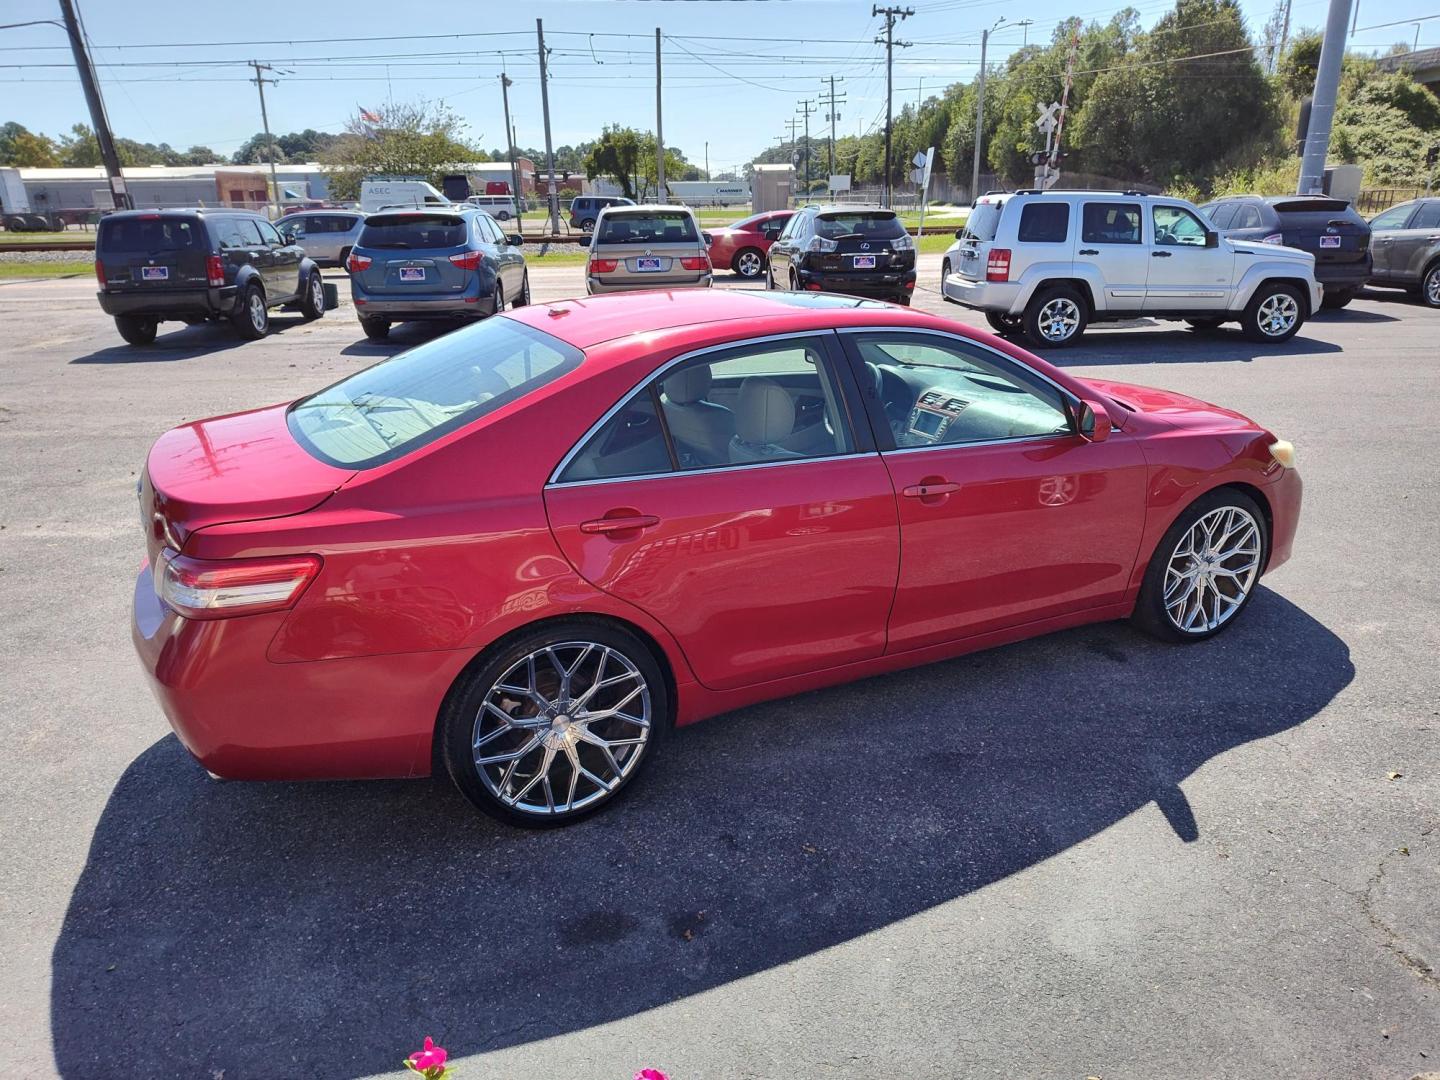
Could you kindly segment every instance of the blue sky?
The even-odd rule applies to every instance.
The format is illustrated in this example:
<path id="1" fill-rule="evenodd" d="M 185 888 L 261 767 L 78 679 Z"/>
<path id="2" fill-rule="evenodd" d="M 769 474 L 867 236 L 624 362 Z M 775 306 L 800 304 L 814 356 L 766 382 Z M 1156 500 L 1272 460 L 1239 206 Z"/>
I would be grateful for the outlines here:
<path id="1" fill-rule="evenodd" d="M 592 138 L 605 122 L 654 127 L 654 30 L 665 32 L 665 139 L 703 165 L 707 140 L 712 170 L 733 167 L 784 136 L 802 98 L 818 98 L 831 74 L 837 76 L 842 134 L 872 129 L 884 117 L 884 51 L 872 42 L 881 26 L 866 0 L 533 0 L 414 7 L 429 14 L 409 21 L 398 4 L 381 0 L 259 5 L 247 19 L 235 6 L 180 0 L 80 0 L 113 126 L 121 136 L 185 148 L 198 142 L 227 155 L 261 127 L 257 101 L 244 61 L 255 58 L 288 73 L 266 92 L 273 130 L 338 129 L 357 106 L 420 97 L 445 101 L 469 123 L 471 135 L 486 148 L 503 143 L 498 74 L 503 66 L 513 79 L 511 106 L 521 145 L 543 146 L 534 19 L 542 17 L 552 54 L 551 109 L 555 145 Z M 915 43 L 896 53 L 896 105 L 975 72 L 981 31 L 1001 18 L 1034 20 L 1028 28 L 1001 24 L 990 39 L 992 63 L 1026 40 L 1047 39 L 1058 20 L 1072 14 L 1104 20 L 1123 5 L 1102 1 L 909 0 L 916 14 L 899 25 L 897 38 Z M 88 117 L 61 30 L 50 25 L 0 31 L 0 117 L 53 135 Z M 1359 27 L 1435 14 L 1434 0 L 1360 0 Z M 55 0 L 4 0 L 0 22 L 59 18 Z M 1351 45 L 1369 49 L 1416 38 L 1414 24 L 1357 33 Z M 1294 0 L 1292 27 L 1323 24 L 1328 0 Z M 1166 0 L 1136 0 L 1143 26 L 1150 27 L 1172 4 Z M 1273 0 L 1241 0 L 1253 32 L 1263 25 Z M 1440 45 L 1440 19 L 1420 24 L 1420 45 Z M 819 134 L 824 109 L 811 117 L 812 133 Z"/>

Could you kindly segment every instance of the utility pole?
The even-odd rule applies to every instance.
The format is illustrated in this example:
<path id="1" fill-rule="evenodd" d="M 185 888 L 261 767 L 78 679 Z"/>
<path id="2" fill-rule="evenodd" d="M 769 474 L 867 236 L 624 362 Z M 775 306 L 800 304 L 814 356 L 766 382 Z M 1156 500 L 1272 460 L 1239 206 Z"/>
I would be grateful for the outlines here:
<path id="1" fill-rule="evenodd" d="M 90 114 L 101 156 L 107 175 L 114 205 L 118 209 L 133 209 L 133 201 L 128 192 L 96 77 L 80 28 L 78 17 L 72 0 L 60 0 L 64 24 Z"/>
<path id="2" fill-rule="evenodd" d="M 971 199 L 972 207 L 979 196 L 979 181 L 983 142 L 983 119 L 988 40 L 989 34 L 1006 20 L 1002 15 L 992 27 L 982 31 L 982 42 L 979 72 L 977 82 L 977 98 L 974 154 L 972 174 Z"/>
<path id="3" fill-rule="evenodd" d="M 895 41 L 893 33 L 897 17 L 902 20 L 914 14 L 914 8 L 886 7 L 872 6 L 872 17 L 882 15 L 886 18 L 884 38 L 876 38 L 876 43 L 886 45 L 886 121 L 883 189 L 883 207 L 891 206 L 892 190 L 891 163 L 892 151 L 893 47 L 908 47 L 908 43 Z"/>
<path id="4" fill-rule="evenodd" d="M 657 166 L 657 202 L 664 203 L 666 199 L 665 166 L 665 152 L 662 121 L 662 38 L 661 29 L 657 27 L 655 31 L 656 87 L 656 144 Z"/>
<path id="5" fill-rule="evenodd" d="M 503 70 L 499 77 L 501 84 L 505 127 L 507 138 L 507 160 L 510 166 L 512 197 L 516 209 L 517 221 L 517 231 L 521 230 L 523 218 L 523 196 L 520 190 L 517 161 L 516 160 L 514 134 L 511 122 L 508 101 L 508 88 L 514 83 Z"/>
<path id="6" fill-rule="evenodd" d="M 262 116 L 262 123 L 267 142 L 271 183 L 271 197 L 278 213 L 281 201 L 275 162 L 276 150 L 273 137 L 270 131 L 263 87 L 267 82 L 272 85 L 277 85 L 276 80 L 263 78 L 262 71 L 273 71 L 273 66 L 252 60 L 247 63 L 255 70 L 254 82 L 257 86 Z"/>
<path id="7" fill-rule="evenodd" d="M 798 107 L 803 116 L 805 136 L 804 161 L 804 178 L 803 182 L 804 192 L 808 200 L 810 193 L 811 172 L 810 163 L 811 147 L 809 129 L 809 117 L 815 110 L 814 99 L 802 99 Z"/>
<path id="8" fill-rule="evenodd" d="M 537 18 L 537 33 L 542 99 L 542 108 L 547 167 L 547 207 L 551 236 L 559 234 L 558 191 L 555 178 L 555 169 L 548 99 L 547 52 L 544 41 L 542 20 Z"/>
<path id="9" fill-rule="evenodd" d="M 1351 0 L 1331 0 L 1315 81 L 1308 127 L 1297 189 L 1297 194 L 1320 194 L 1323 190 L 1324 172 L 1337 97 L 1346 37 L 1346 25 L 1351 13 Z"/>
<path id="10" fill-rule="evenodd" d="M 846 99 L 843 92 L 837 97 L 835 89 L 836 76 L 828 76 L 829 88 L 828 96 L 824 96 L 819 99 L 819 103 L 827 107 L 828 111 L 825 118 L 829 120 L 831 127 L 829 154 L 829 175 L 835 175 L 836 166 L 835 159 L 836 135 L 836 124 L 841 118 L 837 108 L 838 104 L 843 103 Z"/>

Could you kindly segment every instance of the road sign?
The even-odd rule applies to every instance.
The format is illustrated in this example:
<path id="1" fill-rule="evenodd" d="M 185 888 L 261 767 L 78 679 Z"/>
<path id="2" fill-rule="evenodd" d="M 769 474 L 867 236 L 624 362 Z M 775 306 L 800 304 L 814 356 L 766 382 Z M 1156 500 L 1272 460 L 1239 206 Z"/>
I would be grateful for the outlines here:
<path id="1" fill-rule="evenodd" d="M 1036 107 L 1041 117 L 1035 122 L 1035 126 L 1042 132 L 1047 134 L 1054 130 L 1058 123 L 1058 113 L 1061 107 L 1059 102 L 1053 102 L 1048 105 L 1036 102 Z"/>

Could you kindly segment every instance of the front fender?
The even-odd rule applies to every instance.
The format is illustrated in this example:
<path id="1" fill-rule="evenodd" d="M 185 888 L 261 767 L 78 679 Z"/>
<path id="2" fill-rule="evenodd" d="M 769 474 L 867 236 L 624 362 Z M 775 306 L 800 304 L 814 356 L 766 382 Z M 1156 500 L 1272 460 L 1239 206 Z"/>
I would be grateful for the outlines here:
<path id="1" fill-rule="evenodd" d="M 1265 283 L 1278 280 L 1296 284 L 1302 287 L 1308 308 L 1307 317 L 1320 308 L 1322 290 L 1314 276 L 1314 264 L 1306 259 L 1257 258 L 1245 270 L 1237 281 L 1230 304 L 1230 310 L 1240 312 L 1248 306 L 1256 291 Z"/>

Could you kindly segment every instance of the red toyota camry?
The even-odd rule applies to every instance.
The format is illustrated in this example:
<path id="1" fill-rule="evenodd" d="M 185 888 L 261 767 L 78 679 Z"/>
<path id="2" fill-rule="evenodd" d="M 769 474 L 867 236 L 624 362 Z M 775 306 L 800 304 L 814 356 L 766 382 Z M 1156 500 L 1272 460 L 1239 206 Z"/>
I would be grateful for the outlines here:
<path id="1" fill-rule="evenodd" d="M 1171 641 L 1200 641 L 1232 624 L 1253 596 L 1260 575 L 1289 557 L 1302 495 L 1292 446 L 1239 414 L 1175 393 L 1075 378 L 1005 341 L 940 318 L 872 301 L 824 295 L 700 290 L 619 295 L 525 307 L 421 345 L 293 403 L 187 424 L 160 437 L 139 486 L 149 557 L 134 590 L 134 641 L 163 709 L 183 743 L 212 774 L 236 779 L 424 776 L 441 767 L 480 809 L 518 825 L 562 824 L 606 805 L 650 764 L 670 728 L 765 699 L 923 663 L 1083 623 L 1125 618 Z"/>
<path id="2" fill-rule="evenodd" d="M 715 270 L 730 269 L 740 277 L 752 279 L 759 278 L 767 263 L 770 248 L 794 214 L 794 210 L 780 210 L 756 214 L 725 227 L 712 229 L 709 253 Z"/>

